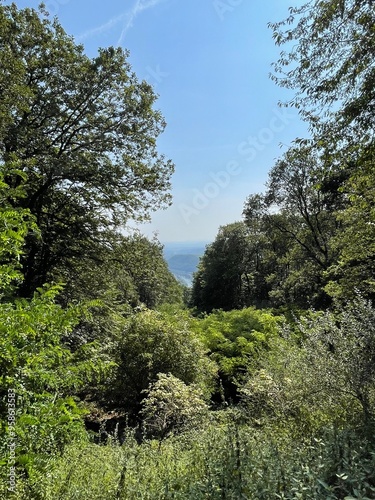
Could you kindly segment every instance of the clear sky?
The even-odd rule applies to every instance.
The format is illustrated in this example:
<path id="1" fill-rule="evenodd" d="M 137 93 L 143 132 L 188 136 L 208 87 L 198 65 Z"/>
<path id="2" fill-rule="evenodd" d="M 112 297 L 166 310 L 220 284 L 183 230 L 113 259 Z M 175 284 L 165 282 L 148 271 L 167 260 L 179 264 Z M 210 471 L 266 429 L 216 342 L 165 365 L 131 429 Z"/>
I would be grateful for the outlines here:
<path id="1" fill-rule="evenodd" d="M 249 194 L 263 190 L 269 169 L 296 136 L 306 136 L 306 126 L 301 123 L 295 111 L 277 108 L 278 101 L 287 99 L 290 95 L 270 81 L 271 62 L 277 59 L 279 50 L 274 44 L 268 22 L 281 20 L 288 16 L 288 7 L 302 4 L 300 0 L 47 0 L 45 4 L 50 13 L 57 16 L 65 30 L 85 46 L 88 56 L 95 56 L 97 48 L 111 45 L 124 47 L 130 51 L 130 62 L 139 78 L 149 81 L 159 96 L 157 104 L 167 121 L 166 132 L 159 138 L 158 149 L 175 163 L 176 171 L 172 179 L 173 204 L 168 210 L 155 213 L 151 224 L 141 226 L 141 231 L 149 235 L 156 231 L 160 241 L 213 241 L 220 225 L 240 220 L 244 202 Z M 18 7 L 37 7 L 40 0 L 16 0 Z"/>

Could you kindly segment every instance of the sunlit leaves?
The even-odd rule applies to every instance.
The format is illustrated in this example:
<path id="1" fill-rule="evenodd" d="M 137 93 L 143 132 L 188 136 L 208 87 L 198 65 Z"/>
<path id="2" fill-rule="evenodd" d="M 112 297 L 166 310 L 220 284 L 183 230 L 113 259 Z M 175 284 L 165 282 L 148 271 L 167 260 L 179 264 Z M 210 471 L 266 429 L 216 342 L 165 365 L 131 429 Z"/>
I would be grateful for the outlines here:
<path id="1" fill-rule="evenodd" d="M 334 133 L 345 137 L 349 141 L 355 136 L 362 140 L 374 126 L 374 64 L 375 36 L 373 28 L 375 21 L 374 7 L 372 0 L 359 1 L 355 0 L 333 0 L 325 1 L 311 0 L 301 7 L 291 9 L 291 15 L 282 22 L 270 24 L 277 45 L 285 45 L 286 49 L 274 66 L 274 79 L 279 85 L 296 90 L 293 103 L 300 111 L 301 115 L 309 121 L 313 129 L 316 124 L 315 117 L 320 116 L 320 126 L 326 122 L 330 125 L 324 128 L 325 133 Z"/>
<path id="2" fill-rule="evenodd" d="M 84 54 L 83 48 L 64 32 L 57 20 L 49 21 L 43 10 L 39 13 L 31 9 L 20 10 L 14 5 L 0 7 L 0 45 L 6 53 L 0 72 L 0 163 L 17 162 L 19 173 L 13 172 L 8 183 L 13 188 L 18 185 L 21 176 L 27 172 L 26 197 L 18 204 L 35 215 L 42 235 L 40 240 L 28 238 L 23 262 L 25 279 L 23 294 L 30 295 L 33 289 L 50 278 L 58 262 L 68 267 L 72 259 L 78 256 L 94 261 L 96 242 L 105 240 L 105 230 L 115 230 L 130 219 L 146 220 L 151 211 L 170 204 L 169 181 L 173 168 L 172 163 L 159 154 L 156 148 L 156 140 L 166 125 L 159 111 L 153 109 L 156 97 L 150 85 L 137 79 L 127 59 L 128 53 L 120 48 L 101 48 L 92 60 Z"/>

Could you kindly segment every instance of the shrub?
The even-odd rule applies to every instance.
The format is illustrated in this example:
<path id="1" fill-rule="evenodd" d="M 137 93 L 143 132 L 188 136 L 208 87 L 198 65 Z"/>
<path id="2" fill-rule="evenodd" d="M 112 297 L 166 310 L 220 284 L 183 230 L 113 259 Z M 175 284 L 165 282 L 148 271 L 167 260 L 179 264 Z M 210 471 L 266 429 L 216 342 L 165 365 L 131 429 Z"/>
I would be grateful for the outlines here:
<path id="1" fill-rule="evenodd" d="M 149 388 L 150 384 L 156 381 L 159 373 L 170 374 L 187 384 L 195 383 L 202 389 L 206 397 L 210 394 L 216 372 L 216 366 L 205 355 L 206 349 L 196 335 L 190 331 L 187 322 L 170 318 L 165 314 L 149 310 L 143 310 L 130 317 L 124 324 L 123 333 L 118 345 L 117 357 L 118 367 L 115 374 L 114 388 L 111 392 L 113 405 L 124 408 L 131 413 L 138 413 L 141 409 L 140 404 L 144 396 L 143 391 Z"/>
<path id="2" fill-rule="evenodd" d="M 146 392 L 147 396 L 143 401 L 143 408 L 141 413 L 144 418 L 144 422 L 150 435 L 163 438 L 172 433 L 176 433 L 202 425 L 202 421 L 208 412 L 208 407 L 203 398 L 202 392 L 196 385 L 187 385 L 177 378 L 170 374 L 164 374 L 160 373 L 156 382 L 152 383 Z"/>
<path id="3" fill-rule="evenodd" d="M 357 422 L 370 432 L 374 423 L 375 409 L 375 312 L 370 303 L 358 297 L 354 302 L 343 306 L 338 306 L 334 312 L 316 313 L 298 321 L 299 339 L 296 344 L 288 337 L 288 331 L 284 328 L 284 338 L 274 342 L 268 356 L 261 361 L 261 367 L 258 371 L 249 373 L 247 380 L 239 390 L 249 412 L 256 418 L 267 415 L 277 419 L 293 417 L 302 431 L 306 432 L 309 426 L 315 429 L 330 422 L 342 427 Z"/>
<path id="4" fill-rule="evenodd" d="M 257 310 L 252 307 L 239 311 L 235 310 L 229 312 L 217 311 L 201 319 L 193 319 L 191 323 L 193 329 L 201 339 L 209 351 L 210 358 L 219 365 L 219 374 L 223 383 L 225 398 L 232 400 L 237 400 L 236 382 L 242 378 L 250 364 L 254 365 L 268 351 L 271 339 L 278 336 L 278 326 L 282 319 L 266 310 Z"/>

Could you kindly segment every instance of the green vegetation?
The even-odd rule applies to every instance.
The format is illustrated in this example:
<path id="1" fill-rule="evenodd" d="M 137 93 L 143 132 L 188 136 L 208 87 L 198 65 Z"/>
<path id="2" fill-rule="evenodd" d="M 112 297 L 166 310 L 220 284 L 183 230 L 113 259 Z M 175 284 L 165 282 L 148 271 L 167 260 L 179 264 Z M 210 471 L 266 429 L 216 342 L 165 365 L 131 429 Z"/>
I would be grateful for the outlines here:
<path id="1" fill-rule="evenodd" d="M 63 455 L 55 460 L 54 468 L 36 478 L 26 491 L 23 484 L 20 485 L 20 498 L 44 498 L 48 500 L 59 498 L 70 500 L 81 498 L 100 500 L 104 498 L 129 500 L 143 498 L 148 500 L 172 498 L 181 499 L 227 498 L 232 499 L 244 498 L 266 500 L 272 498 L 295 499 L 370 499 L 374 497 L 374 482 L 373 473 L 375 462 L 373 449 L 366 440 L 348 432 L 327 431 L 314 438 L 301 442 L 280 435 L 226 423 L 217 423 L 180 436 L 172 437 L 162 442 L 150 441 L 139 446 L 130 434 L 121 447 L 115 444 L 104 446 L 81 443 L 80 447 L 68 446 Z"/>
<path id="2" fill-rule="evenodd" d="M 138 413 L 140 404 L 149 385 L 156 381 L 160 373 L 172 375 L 187 384 L 197 384 L 207 392 L 212 385 L 215 374 L 215 367 L 205 355 L 205 350 L 203 345 L 199 340 L 187 327 L 186 322 L 168 318 L 166 314 L 145 310 L 133 315 L 124 322 L 124 328 L 116 345 L 114 357 L 116 361 L 116 368 L 113 375 L 113 379 L 108 385 L 108 394 L 103 395 L 109 404 L 110 400 L 114 407 Z"/>
<path id="3" fill-rule="evenodd" d="M 375 499 L 375 404 L 374 215 L 373 64 L 375 15 L 371 1 L 310 0 L 303 8 L 291 9 L 288 20 L 272 25 L 276 44 L 295 42 L 275 66 L 275 80 L 297 92 L 293 103 L 308 122 L 313 136 L 310 140 L 298 139 L 270 171 L 266 192 L 248 197 L 244 209 L 244 220 L 222 227 L 200 261 L 187 307 L 182 304 L 188 295 L 168 270 L 160 243 L 135 233 L 125 236 L 120 230 L 127 221 L 147 219 L 150 211 L 168 203 L 172 164 L 156 152 L 156 140 L 165 123 L 153 106 L 156 98 L 150 86 L 137 80 L 122 49 L 104 48 L 91 61 L 55 21 L 49 21 L 45 12 L 0 4 L 0 497 L 20 500 L 223 499 Z"/>
<path id="4" fill-rule="evenodd" d="M 207 348 L 209 357 L 218 365 L 219 385 L 216 389 L 216 397 L 222 402 L 226 400 L 231 401 L 238 399 L 237 386 L 244 374 L 257 364 L 258 360 L 266 353 L 270 346 L 271 339 L 278 336 L 278 325 L 282 319 L 265 310 L 257 310 L 253 308 L 248 308 L 240 311 L 233 310 L 228 312 L 218 311 L 202 318 L 191 321 L 191 328 Z"/>

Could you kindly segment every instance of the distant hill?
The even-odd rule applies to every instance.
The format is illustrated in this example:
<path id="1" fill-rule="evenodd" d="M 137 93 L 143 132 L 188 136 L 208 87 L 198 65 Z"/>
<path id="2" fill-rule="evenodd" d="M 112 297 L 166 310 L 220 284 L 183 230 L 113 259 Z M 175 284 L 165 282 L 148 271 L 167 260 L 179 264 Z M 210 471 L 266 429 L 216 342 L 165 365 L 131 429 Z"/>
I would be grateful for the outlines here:
<path id="1" fill-rule="evenodd" d="M 171 257 L 168 261 L 169 268 L 172 270 L 176 270 L 189 273 L 194 272 L 198 264 L 199 260 L 199 256 L 192 254 L 179 254 Z"/>
<path id="2" fill-rule="evenodd" d="M 172 242 L 164 244 L 164 255 L 170 270 L 180 282 L 187 286 L 192 286 L 193 274 L 196 270 L 200 258 L 204 253 L 207 242 Z"/>

